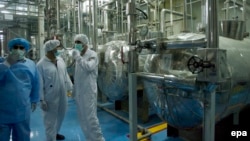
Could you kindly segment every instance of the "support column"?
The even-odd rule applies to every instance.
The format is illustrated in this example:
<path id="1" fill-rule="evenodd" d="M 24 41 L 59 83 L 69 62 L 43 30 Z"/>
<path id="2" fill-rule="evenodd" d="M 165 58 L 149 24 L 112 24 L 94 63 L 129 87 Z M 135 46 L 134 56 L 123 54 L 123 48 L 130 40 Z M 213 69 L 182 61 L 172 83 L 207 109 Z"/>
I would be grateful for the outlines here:
<path id="1" fill-rule="evenodd" d="M 45 53 L 43 47 L 44 43 L 43 43 L 45 39 L 44 23 L 45 18 L 44 20 L 45 13 L 44 15 L 45 2 L 44 0 L 40 0 L 38 8 L 38 33 L 39 38 L 38 38 L 39 40 L 38 45 L 39 55 L 41 56 L 38 56 L 39 58 L 45 55 Z"/>

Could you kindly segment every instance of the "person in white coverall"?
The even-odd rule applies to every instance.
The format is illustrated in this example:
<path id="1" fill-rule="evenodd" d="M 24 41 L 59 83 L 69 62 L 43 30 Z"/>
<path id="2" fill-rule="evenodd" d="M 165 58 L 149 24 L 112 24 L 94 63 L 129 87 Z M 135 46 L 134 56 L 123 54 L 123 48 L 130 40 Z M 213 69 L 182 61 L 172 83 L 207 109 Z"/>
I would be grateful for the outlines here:
<path id="1" fill-rule="evenodd" d="M 88 37 L 83 34 L 79 34 L 75 36 L 74 40 L 75 44 L 75 48 L 72 52 L 72 56 L 75 61 L 74 87 L 73 92 L 73 96 L 76 102 L 77 107 L 77 111 L 80 122 L 80 125 L 83 132 L 87 141 L 105 141 L 105 140 L 102 133 L 97 116 L 97 86 L 98 66 L 98 62 L 97 53 L 94 51 L 89 49 L 88 46 Z"/>
<path id="2" fill-rule="evenodd" d="M 43 111 L 45 129 L 47 141 L 65 140 L 65 136 L 58 134 L 64 118 L 66 112 L 67 106 L 67 91 L 72 90 L 72 83 L 68 75 L 65 64 L 63 60 L 59 55 L 60 49 L 60 42 L 57 40 L 48 40 L 44 45 L 44 47 L 46 54 L 45 56 L 41 58 L 37 64 L 38 71 L 40 72 L 41 78 L 41 90 L 40 95 L 41 103 L 41 107 Z"/>

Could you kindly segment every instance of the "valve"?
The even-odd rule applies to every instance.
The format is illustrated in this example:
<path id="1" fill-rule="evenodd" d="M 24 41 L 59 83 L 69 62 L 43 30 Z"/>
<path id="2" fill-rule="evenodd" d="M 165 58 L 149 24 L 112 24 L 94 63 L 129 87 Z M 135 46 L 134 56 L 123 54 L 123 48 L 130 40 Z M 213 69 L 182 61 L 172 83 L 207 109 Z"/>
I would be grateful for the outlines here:
<path id="1" fill-rule="evenodd" d="M 209 61 L 205 61 L 202 59 L 196 56 L 192 56 L 188 61 L 187 64 L 189 71 L 190 71 L 194 74 L 197 74 L 204 71 L 202 70 L 205 68 L 215 68 L 215 65 L 213 64 Z"/>

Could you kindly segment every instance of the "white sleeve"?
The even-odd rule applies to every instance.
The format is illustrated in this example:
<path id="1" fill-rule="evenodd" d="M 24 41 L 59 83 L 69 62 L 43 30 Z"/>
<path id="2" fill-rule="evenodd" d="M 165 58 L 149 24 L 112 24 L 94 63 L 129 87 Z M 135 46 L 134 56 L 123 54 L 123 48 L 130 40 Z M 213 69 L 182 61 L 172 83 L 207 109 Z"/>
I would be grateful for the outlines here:
<path id="1" fill-rule="evenodd" d="M 95 70 L 98 66 L 98 61 L 97 54 L 95 53 L 93 53 L 89 58 L 85 59 L 84 60 L 82 56 L 81 58 L 81 56 L 76 59 L 76 61 L 80 66 L 81 67 L 85 70 L 90 71 L 91 71 Z"/>
<path id="2" fill-rule="evenodd" d="M 39 66 L 37 66 L 39 74 L 40 82 L 40 91 L 39 92 L 40 96 L 40 100 L 44 100 L 44 79 L 42 74 L 43 72 Z"/>

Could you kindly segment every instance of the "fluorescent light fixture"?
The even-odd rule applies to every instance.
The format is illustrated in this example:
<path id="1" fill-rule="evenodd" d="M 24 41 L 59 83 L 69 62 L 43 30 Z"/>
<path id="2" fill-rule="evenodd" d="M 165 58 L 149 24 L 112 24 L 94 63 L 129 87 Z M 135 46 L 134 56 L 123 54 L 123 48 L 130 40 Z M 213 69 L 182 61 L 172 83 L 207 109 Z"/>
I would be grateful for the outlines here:
<path id="1" fill-rule="evenodd" d="M 1 13 L 5 13 L 6 14 L 11 13 L 11 12 L 4 10 L 2 10 Z"/>
<path id="2" fill-rule="evenodd" d="M 17 10 L 27 11 L 27 8 L 25 7 L 16 7 Z"/>
<path id="3" fill-rule="evenodd" d="M 19 12 L 15 13 L 18 15 L 27 15 L 27 13 Z"/>
<path id="4" fill-rule="evenodd" d="M 2 31 L 4 30 L 0 30 L 0 33 L 4 32 Z"/>
<path id="5" fill-rule="evenodd" d="M 2 8 L 6 6 L 2 4 L 1 5 L 0 3 L 0 8 Z"/>

